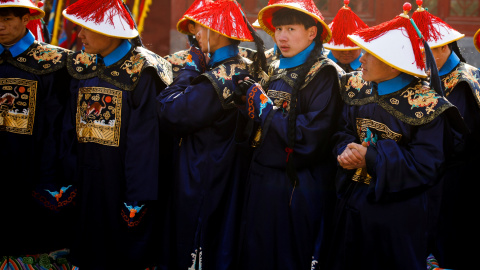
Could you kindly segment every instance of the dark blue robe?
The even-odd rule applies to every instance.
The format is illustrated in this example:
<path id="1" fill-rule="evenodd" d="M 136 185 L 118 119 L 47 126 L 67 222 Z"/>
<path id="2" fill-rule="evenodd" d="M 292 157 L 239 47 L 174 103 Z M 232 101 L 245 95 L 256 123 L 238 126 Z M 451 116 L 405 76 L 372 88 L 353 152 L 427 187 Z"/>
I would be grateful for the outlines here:
<path id="1" fill-rule="evenodd" d="M 298 55 L 290 58 L 292 67 L 278 68 L 282 60 L 272 62 L 269 83 L 265 91 L 273 104 L 262 109 L 260 123 L 260 132 L 252 142 L 255 147 L 248 178 L 242 222 L 240 265 L 239 269 L 322 269 L 323 256 L 326 252 L 335 199 L 335 193 L 333 184 L 336 168 L 333 154 L 331 137 L 338 126 L 338 116 L 341 112 L 342 103 L 339 91 L 339 73 L 344 72 L 330 60 L 322 57 L 311 67 L 303 85 L 298 92 L 294 150 L 292 154 L 299 181 L 295 188 L 286 173 L 287 159 L 288 126 L 292 88 L 306 59 Z M 307 48 L 302 56 L 308 57 L 310 51 Z"/>
<path id="2" fill-rule="evenodd" d="M 234 139 L 238 110 L 233 102 L 228 103 L 224 100 L 232 93 L 235 86 L 231 76 L 248 74 L 246 60 L 238 56 L 238 49 L 231 45 L 217 50 L 209 62 L 210 66 L 204 74 L 188 69 L 183 69 L 172 84 L 158 97 L 159 105 L 159 114 L 162 120 L 168 122 L 178 141 L 178 146 L 175 152 L 175 181 L 171 208 L 172 216 L 171 230 L 166 233 L 171 234 L 170 269 L 198 269 L 234 269 L 237 265 L 235 259 L 238 243 L 239 221 L 244 184 L 250 158 L 248 151 L 238 146 Z"/>
<path id="3" fill-rule="evenodd" d="M 70 80 L 66 68 L 66 59 L 70 51 L 54 46 L 36 41 L 32 33 L 28 32 L 21 40 L 7 49 L 0 44 L 0 140 L 2 145 L 0 149 L 0 167 L 2 183 L 0 190 L 0 203 L 2 207 L 2 236 L 0 242 L 0 259 L 4 256 L 21 256 L 48 253 L 57 249 L 62 249 L 68 247 L 71 221 L 68 219 L 69 211 L 60 211 L 70 206 L 76 194 L 71 182 L 63 176 L 60 137 L 62 127 L 61 123 L 68 95 L 68 87 Z M 60 195 L 62 187 L 65 191 Z"/>
<path id="4" fill-rule="evenodd" d="M 476 68 L 460 61 L 457 55 L 453 52 L 439 71 L 446 98 L 458 108 L 470 132 L 466 137 L 464 152 L 452 159 L 451 164 L 445 175 L 444 191 L 438 231 L 437 244 L 438 251 L 434 253 L 441 267 L 456 269 L 474 269 L 478 263 L 473 259 L 476 255 L 474 246 L 479 236 L 477 225 L 471 219 L 471 214 L 479 209 L 475 197 L 480 185 L 472 176 L 476 175 L 476 166 L 480 161 L 480 139 L 480 83 L 480 71 Z"/>
<path id="5" fill-rule="evenodd" d="M 132 48 L 128 40 L 124 42 L 107 56 L 88 55 L 82 51 L 73 54 L 69 59 L 68 67 L 71 75 L 77 79 L 70 89 L 72 93 L 71 109 L 65 120 L 76 132 L 77 138 L 76 148 L 78 159 L 78 179 L 80 203 L 75 244 L 72 248 L 72 263 L 82 269 L 143 269 L 156 264 L 158 233 L 161 228 L 161 212 L 158 208 L 162 186 L 172 180 L 169 178 L 170 164 L 161 162 L 170 158 L 171 141 L 162 137 L 165 132 L 160 125 L 157 115 L 155 98 L 171 81 L 171 66 L 162 58 L 142 48 Z"/>
<path id="6" fill-rule="evenodd" d="M 438 213 L 441 188 L 440 184 L 446 165 L 445 160 L 454 150 L 453 124 L 463 121 L 455 107 L 429 87 L 425 82 L 404 73 L 391 80 L 379 84 L 378 90 L 362 80 L 360 72 L 348 73 L 342 80 L 342 94 L 346 104 L 344 109 L 342 127 L 335 135 L 335 154 L 340 155 L 350 142 L 367 144 L 366 169 L 348 170 L 339 167 L 336 182 L 338 197 L 336 212 L 335 234 L 329 257 L 331 266 L 327 269 L 410 269 L 426 269 L 426 259 L 431 250 L 432 239 Z"/>

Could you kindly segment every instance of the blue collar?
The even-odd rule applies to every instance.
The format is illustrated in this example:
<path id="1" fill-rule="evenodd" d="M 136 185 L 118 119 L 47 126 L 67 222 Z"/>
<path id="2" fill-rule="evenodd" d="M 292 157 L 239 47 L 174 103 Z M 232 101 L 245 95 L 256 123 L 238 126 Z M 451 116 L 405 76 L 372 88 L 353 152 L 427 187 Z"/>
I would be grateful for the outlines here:
<path id="1" fill-rule="evenodd" d="M 444 64 L 440 69 L 439 72 L 439 76 L 442 76 L 447 74 L 451 72 L 460 62 L 460 58 L 452 51 L 446 62 Z"/>
<path id="2" fill-rule="evenodd" d="M 405 73 L 401 73 L 401 74 L 394 78 L 380 83 L 378 83 L 378 89 L 377 87 L 378 95 L 385 95 L 390 94 L 399 90 L 405 87 L 412 82 L 415 78 L 414 76 Z"/>
<path id="3" fill-rule="evenodd" d="M 16 43 L 8 49 L 11 53 L 13 57 L 15 57 L 26 51 L 30 46 L 34 43 L 35 39 L 34 35 L 29 31 L 27 31 L 26 35 Z M 5 50 L 4 46 L 0 44 L 0 54 L 2 54 Z"/>
<path id="4" fill-rule="evenodd" d="M 237 45 L 229 45 L 220 48 L 215 51 L 209 61 L 208 66 L 210 68 L 214 66 L 218 63 L 223 61 L 229 58 L 231 58 L 239 54 L 239 50 Z"/>
<path id="5" fill-rule="evenodd" d="M 284 69 L 296 67 L 301 65 L 305 63 L 307 60 L 311 52 L 314 48 L 316 42 L 312 42 L 308 47 L 299 53 L 292 57 L 287 57 L 289 58 L 283 57 L 281 54 L 280 59 L 279 69 Z"/>
<path id="6" fill-rule="evenodd" d="M 127 40 L 123 40 L 122 42 L 116 49 L 106 56 L 102 58 L 100 55 L 97 55 L 97 59 L 103 59 L 104 64 L 108 67 L 109 66 L 117 62 L 123 58 L 130 50 L 132 46 L 130 42 Z"/>
<path id="7" fill-rule="evenodd" d="M 360 61 L 359 60 L 363 54 L 363 52 L 361 52 L 361 53 L 358 58 L 357 58 L 349 64 L 350 66 L 353 70 L 357 70 L 361 65 Z M 330 50 L 327 56 L 327 57 L 336 63 L 338 63 L 338 61 L 334 56 L 331 50 Z"/>

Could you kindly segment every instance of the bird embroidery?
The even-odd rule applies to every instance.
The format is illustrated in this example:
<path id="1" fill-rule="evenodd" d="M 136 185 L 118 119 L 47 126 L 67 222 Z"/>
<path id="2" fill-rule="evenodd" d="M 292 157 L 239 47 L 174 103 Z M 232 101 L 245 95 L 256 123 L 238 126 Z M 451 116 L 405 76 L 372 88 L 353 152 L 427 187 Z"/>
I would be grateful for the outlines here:
<path id="1" fill-rule="evenodd" d="M 60 190 L 60 192 L 54 191 L 53 192 L 49 190 L 45 189 L 47 191 L 55 198 L 56 198 L 57 202 L 58 202 L 60 198 L 61 198 L 63 194 L 67 189 L 71 187 L 71 185 L 70 185 L 66 187 L 62 187 Z"/>
<path id="2" fill-rule="evenodd" d="M 130 213 L 129 217 L 132 218 L 134 217 L 136 213 L 140 211 L 143 207 L 145 205 L 140 206 L 136 206 L 134 207 L 130 206 L 125 203 L 124 204 L 130 212 Z"/>

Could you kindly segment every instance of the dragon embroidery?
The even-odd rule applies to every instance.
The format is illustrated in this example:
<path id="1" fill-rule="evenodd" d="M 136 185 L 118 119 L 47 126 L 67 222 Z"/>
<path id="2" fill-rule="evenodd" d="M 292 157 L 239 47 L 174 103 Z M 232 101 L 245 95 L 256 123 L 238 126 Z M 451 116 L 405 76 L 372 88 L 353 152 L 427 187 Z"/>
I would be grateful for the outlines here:
<path id="1" fill-rule="evenodd" d="M 401 95 L 408 99 L 408 103 L 411 105 L 411 109 L 418 107 L 426 107 L 427 114 L 428 114 L 434 111 L 434 107 L 437 105 L 439 96 L 436 95 L 435 91 L 427 87 L 423 86 L 417 90 L 410 88 L 404 91 Z"/>
<path id="2" fill-rule="evenodd" d="M 96 58 L 96 55 L 91 55 L 82 51 L 82 53 L 77 54 L 77 55 L 73 60 L 75 65 L 82 64 L 86 66 L 87 67 L 91 65 L 95 62 Z"/>
<path id="3" fill-rule="evenodd" d="M 51 61 L 56 64 L 57 63 L 61 61 L 62 55 L 57 49 L 51 48 L 47 46 L 39 45 L 39 46 L 31 50 L 27 53 L 28 56 L 32 56 L 33 58 L 39 62 L 46 61 Z"/>

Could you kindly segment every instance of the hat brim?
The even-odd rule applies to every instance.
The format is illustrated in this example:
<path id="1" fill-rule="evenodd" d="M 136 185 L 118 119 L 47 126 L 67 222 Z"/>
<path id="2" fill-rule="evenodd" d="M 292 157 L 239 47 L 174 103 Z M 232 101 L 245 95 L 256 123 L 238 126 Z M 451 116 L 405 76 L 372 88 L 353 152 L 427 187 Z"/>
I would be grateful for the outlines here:
<path id="1" fill-rule="evenodd" d="M 356 46 L 350 46 L 338 45 L 334 45 L 331 43 L 325 43 L 324 45 L 323 43 L 323 47 L 330 50 L 339 51 L 348 51 L 361 49 L 360 47 Z"/>
<path id="2" fill-rule="evenodd" d="M 389 66 L 409 75 L 416 76 L 422 78 L 428 77 L 424 70 L 418 68 L 415 63 L 415 58 L 412 46 L 408 38 L 404 36 L 402 29 L 395 29 L 387 32 L 381 37 L 368 42 L 366 42 L 357 35 L 348 35 L 347 37 L 358 46 L 381 61 Z M 400 38 L 404 38 L 404 42 L 394 42 Z"/>
<path id="3" fill-rule="evenodd" d="M 455 30 L 450 28 L 442 27 L 437 24 L 433 26 L 440 32 L 441 38 L 436 41 L 435 40 L 431 41 L 427 41 L 431 49 L 437 48 L 462 39 L 466 35 L 459 33 L 459 32 Z"/>
<path id="4" fill-rule="evenodd" d="M 66 9 L 64 9 L 62 13 L 65 18 L 74 23 L 81 26 L 81 27 L 86 28 L 93 32 L 104 35 L 110 37 L 122 39 L 131 39 L 136 37 L 139 35 L 137 29 L 128 29 L 128 30 L 116 28 L 115 25 L 119 26 L 124 25 L 129 25 L 125 22 L 121 22 L 118 16 L 114 16 L 114 24 L 112 25 L 107 23 L 99 24 L 92 21 L 87 21 L 83 19 L 76 16 L 72 15 L 66 13 Z"/>
<path id="5" fill-rule="evenodd" d="M 258 18 L 253 24 L 252 22 L 252 26 L 257 29 L 262 29 L 263 30 L 259 23 Z"/>
<path id="6" fill-rule="evenodd" d="M 0 8 L 15 7 L 26 8 L 30 10 L 30 20 L 33 20 L 42 18 L 45 16 L 45 12 L 41 9 L 37 7 L 32 3 L 30 5 L 28 1 L 26 4 L 12 4 L 10 3 L 0 4 Z"/>
<path id="7" fill-rule="evenodd" d="M 474 41 L 474 45 L 478 52 L 480 52 L 480 29 L 479 29 L 474 36 L 473 41 Z"/>
<path id="8" fill-rule="evenodd" d="M 185 18 L 186 17 L 182 17 L 177 23 L 176 27 L 179 32 L 186 35 L 193 35 L 188 29 L 188 25 L 190 22 L 190 20 Z"/>
<path id="9" fill-rule="evenodd" d="M 263 30 L 269 34 L 270 36 L 274 37 L 275 33 L 275 28 L 272 23 L 273 14 L 277 11 L 282 8 L 287 8 L 296 10 L 304 13 L 310 16 L 322 25 L 323 29 L 322 34 L 322 42 L 326 43 L 330 41 L 332 34 L 331 30 L 328 26 L 321 18 L 314 14 L 304 9 L 299 5 L 295 3 L 281 3 L 277 4 L 273 4 L 265 7 L 260 10 L 258 16 L 258 21 Z"/>

